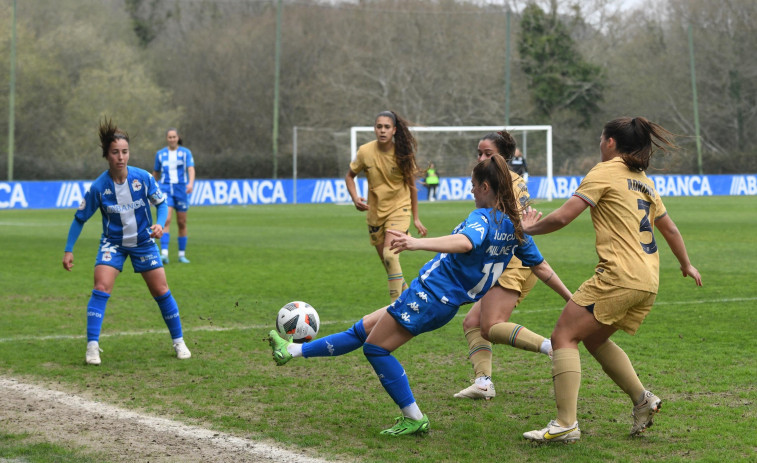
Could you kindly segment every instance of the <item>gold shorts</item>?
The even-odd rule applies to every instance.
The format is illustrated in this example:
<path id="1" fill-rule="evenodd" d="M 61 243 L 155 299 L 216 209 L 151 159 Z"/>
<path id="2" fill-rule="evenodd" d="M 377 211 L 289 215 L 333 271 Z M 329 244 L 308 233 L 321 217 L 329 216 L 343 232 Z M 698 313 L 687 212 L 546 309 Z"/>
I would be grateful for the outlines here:
<path id="1" fill-rule="evenodd" d="M 368 225 L 370 242 L 374 246 L 382 245 L 385 241 L 386 230 L 388 229 L 400 231 L 408 234 L 410 226 L 411 214 L 408 208 L 402 208 L 395 211 L 387 217 L 383 224 L 376 226 Z"/>
<path id="2" fill-rule="evenodd" d="M 521 293 L 516 303 L 516 306 L 520 304 L 522 300 L 526 297 L 533 288 L 538 280 L 538 277 L 532 272 L 530 268 L 511 268 L 507 267 L 496 282 L 502 288 L 511 290 Z"/>
<path id="3" fill-rule="evenodd" d="M 578 305 L 584 307 L 594 306 L 593 311 L 594 317 L 602 324 L 611 325 L 632 335 L 637 331 L 643 321 L 650 311 L 656 297 L 656 293 L 620 287 L 604 282 L 595 274 L 592 278 L 586 281 L 573 293 L 572 300 Z"/>

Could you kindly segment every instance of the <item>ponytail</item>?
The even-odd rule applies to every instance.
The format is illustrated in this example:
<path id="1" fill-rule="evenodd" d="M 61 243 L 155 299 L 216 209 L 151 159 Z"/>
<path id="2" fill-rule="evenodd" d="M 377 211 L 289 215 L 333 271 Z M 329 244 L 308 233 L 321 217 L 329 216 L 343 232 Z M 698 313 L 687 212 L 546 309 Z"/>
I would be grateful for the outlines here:
<path id="1" fill-rule="evenodd" d="M 644 171 L 648 168 L 651 158 L 657 151 L 667 152 L 681 149 L 674 142 L 674 135 L 663 127 L 642 117 L 631 118 L 623 117 L 612 120 L 605 124 L 603 131 L 606 139 L 613 138 L 621 158 L 630 170 L 639 172 Z"/>
<path id="2" fill-rule="evenodd" d="M 124 139 L 129 144 L 129 137 L 127 133 L 119 129 L 112 121 L 113 120 L 106 117 L 99 125 L 99 131 L 100 145 L 102 149 L 102 156 L 107 158 L 111 143 L 118 139 Z"/>
<path id="3" fill-rule="evenodd" d="M 496 154 L 489 158 L 477 164 L 473 171 L 473 177 L 480 184 L 485 182 L 489 184 L 493 191 L 496 199 L 494 209 L 500 211 L 508 216 L 514 227 L 515 231 L 515 235 L 519 242 L 523 242 L 525 238 L 521 223 L 521 210 L 513 189 L 512 178 L 505 160 L 500 154 Z M 494 219 L 499 223 L 495 214 Z"/>

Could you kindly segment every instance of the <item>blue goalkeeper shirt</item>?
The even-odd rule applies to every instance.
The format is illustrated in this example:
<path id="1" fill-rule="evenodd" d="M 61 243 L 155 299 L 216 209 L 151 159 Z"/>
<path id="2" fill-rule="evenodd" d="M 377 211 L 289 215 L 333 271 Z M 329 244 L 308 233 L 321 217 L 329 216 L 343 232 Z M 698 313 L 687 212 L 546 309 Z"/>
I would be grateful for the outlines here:
<path id="1" fill-rule="evenodd" d="M 472 243 L 473 249 L 466 253 L 439 253 L 421 268 L 418 279 L 424 287 L 445 304 L 459 306 L 479 300 L 497 280 L 514 254 L 523 261 L 523 265 L 531 267 L 540 264 L 544 259 L 530 236 L 525 235 L 526 240 L 521 244 L 515 236 L 514 228 L 509 218 L 500 211 L 496 211 L 497 220 L 493 220 L 492 208 L 479 208 L 470 213 L 467 219 L 457 226 L 451 234 L 464 234 Z"/>

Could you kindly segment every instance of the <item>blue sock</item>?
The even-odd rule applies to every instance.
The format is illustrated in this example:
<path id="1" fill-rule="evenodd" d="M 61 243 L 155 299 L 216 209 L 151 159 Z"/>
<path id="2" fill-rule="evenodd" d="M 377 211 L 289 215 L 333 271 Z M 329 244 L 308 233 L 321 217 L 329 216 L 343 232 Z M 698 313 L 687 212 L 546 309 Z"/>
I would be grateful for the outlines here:
<path id="1" fill-rule="evenodd" d="M 169 248 L 170 237 L 170 233 L 163 233 L 163 234 L 160 239 L 161 247 L 162 250 L 168 250 Z"/>
<path id="2" fill-rule="evenodd" d="M 327 336 L 322 338 L 318 338 L 308 343 L 303 344 L 302 349 L 303 357 L 314 357 L 339 356 L 354 351 L 363 345 L 367 336 L 366 336 L 362 318 L 350 328 L 348 330 Z"/>
<path id="3" fill-rule="evenodd" d="M 99 338 L 107 304 L 110 294 L 96 290 L 92 290 L 92 294 L 87 306 L 87 341 L 99 341 Z"/>
<path id="4" fill-rule="evenodd" d="M 158 304 L 165 322 L 169 330 L 172 339 L 183 338 L 181 323 L 178 306 L 170 291 L 161 296 L 154 298 Z"/>
<path id="5" fill-rule="evenodd" d="M 179 236 L 178 239 L 178 247 L 179 251 L 185 251 L 186 249 L 187 241 L 188 237 L 183 237 Z"/>
<path id="6" fill-rule="evenodd" d="M 382 385 L 390 396 L 401 409 L 416 402 L 410 388 L 408 379 L 402 366 L 396 358 L 391 355 L 391 352 L 381 347 L 368 343 L 364 343 L 363 348 L 364 354 L 378 376 Z"/>

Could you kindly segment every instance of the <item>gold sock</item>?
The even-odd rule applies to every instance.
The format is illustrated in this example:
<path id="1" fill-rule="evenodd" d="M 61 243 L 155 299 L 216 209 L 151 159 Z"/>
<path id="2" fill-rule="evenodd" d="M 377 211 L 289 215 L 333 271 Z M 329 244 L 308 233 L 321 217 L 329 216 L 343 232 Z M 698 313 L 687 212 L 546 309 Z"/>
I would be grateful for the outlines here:
<path id="1" fill-rule="evenodd" d="M 389 247 L 383 248 L 384 263 L 387 274 L 389 294 L 392 301 L 396 300 L 400 295 L 406 286 L 403 275 L 399 259 L 399 255 L 394 253 Z"/>
<path id="2" fill-rule="evenodd" d="M 531 331 L 520 325 L 509 322 L 504 322 L 493 325 L 489 332 L 489 339 L 496 344 L 508 344 L 514 347 L 528 351 L 539 353 L 542 344 L 545 338 Z"/>
<path id="3" fill-rule="evenodd" d="M 626 353 L 611 340 L 608 340 L 597 348 L 593 356 L 600 364 L 605 372 L 631 399 L 635 405 L 646 390 L 640 381 Z"/>
<path id="4" fill-rule="evenodd" d="M 577 349 L 567 348 L 555 349 L 553 355 L 552 374 L 555 393 L 555 398 L 558 410 L 557 421 L 559 425 L 565 427 L 573 425 L 577 420 L 577 402 L 581 379 L 581 368 L 579 352 Z"/>
<path id="5" fill-rule="evenodd" d="M 468 357 L 474 367 L 475 378 L 483 376 L 491 377 L 492 371 L 492 354 L 491 343 L 485 340 L 480 333 L 480 327 L 476 327 L 465 332 L 465 336 L 468 343 L 469 351 Z"/>

